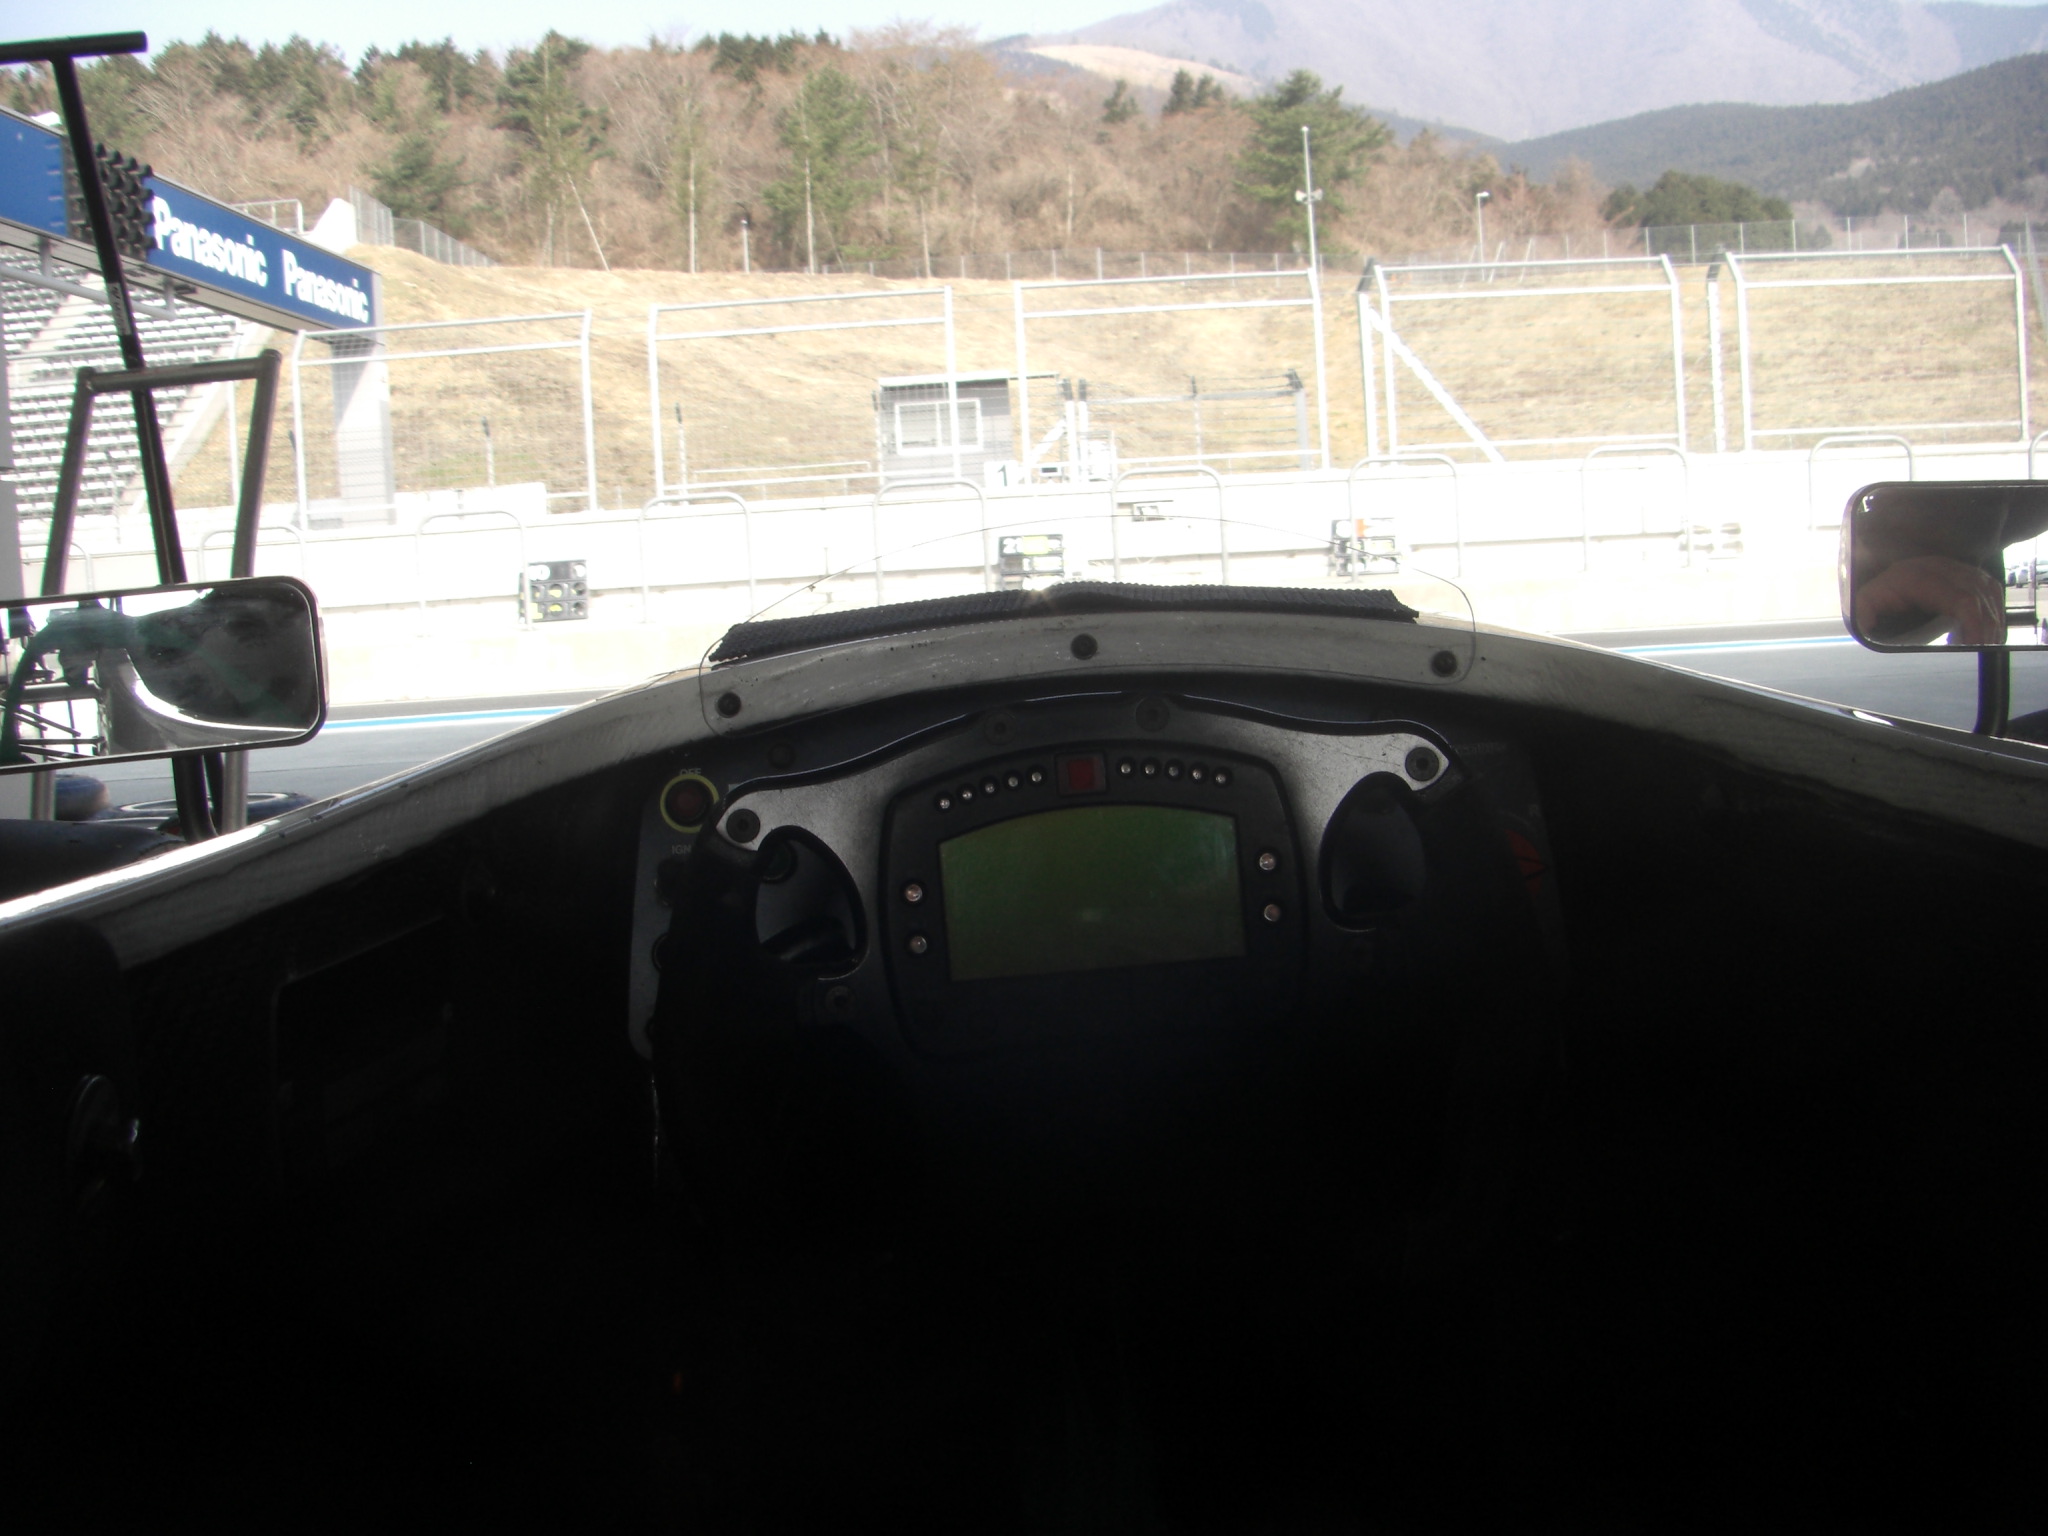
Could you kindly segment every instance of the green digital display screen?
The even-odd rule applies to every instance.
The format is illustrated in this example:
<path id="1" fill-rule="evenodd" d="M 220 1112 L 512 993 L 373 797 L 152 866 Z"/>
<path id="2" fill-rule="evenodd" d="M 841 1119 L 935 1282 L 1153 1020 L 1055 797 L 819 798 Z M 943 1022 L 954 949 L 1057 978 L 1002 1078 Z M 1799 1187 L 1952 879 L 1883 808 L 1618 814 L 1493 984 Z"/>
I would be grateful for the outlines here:
<path id="1" fill-rule="evenodd" d="M 1245 953 L 1234 820 L 1206 811 L 1161 806 L 1101 805 L 1058 809 L 1000 822 L 945 841 L 939 847 L 950 974 L 958 982 L 1240 956 Z"/>

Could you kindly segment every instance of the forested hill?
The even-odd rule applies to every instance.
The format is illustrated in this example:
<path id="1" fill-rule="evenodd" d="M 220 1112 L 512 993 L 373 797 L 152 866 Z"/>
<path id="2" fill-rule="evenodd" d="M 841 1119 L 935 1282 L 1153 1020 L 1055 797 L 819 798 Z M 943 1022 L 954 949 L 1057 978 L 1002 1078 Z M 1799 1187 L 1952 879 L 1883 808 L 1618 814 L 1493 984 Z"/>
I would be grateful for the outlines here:
<path id="1" fill-rule="evenodd" d="M 1303 243 L 1301 132 L 1312 126 L 1323 251 L 1430 252 L 1467 239 L 1476 193 L 1488 192 L 1487 222 L 1504 239 L 1598 231 L 1603 193 L 1574 166 L 1545 186 L 1505 173 L 1483 151 L 1424 132 L 1404 141 L 1305 69 L 1241 97 L 1199 68 L 1177 70 L 1153 86 L 1071 70 L 1043 71 L 961 34 L 908 24 L 854 37 L 721 35 L 608 49 L 556 33 L 501 55 L 422 40 L 370 51 L 353 67 L 335 49 L 300 38 L 258 46 L 214 35 L 84 65 L 79 78 L 97 136 L 170 178 L 226 202 L 297 198 L 313 213 L 354 186 L 509 263 L 641 268 L 803 268 L 889 261 L 936 273 L 966 254 L 1061 250 L 1279 252 Z M 56 99 L 41 69 L 0 70 L 0 104 L 27 115 L 52 110 Z"/>
<path id="2" fill-rule="evenodd" d="M 1642 185 L 1671 168 L 1743 182 L 1769 194 L 1822 202 L 1840 214 L 1866 217 L 1887 208 L 1919 213 L 1945 188 L 1953 188 L 1965 207 L 1979 207 L 1997 197 L 2018 197 L 2026 179 L 2048 173 L 2048 55 L 2036 53 L 1997 63 L 1942 81 L 1857 104 L 1779 108 L 1724 104 L 1672 108 L 1504 146 L 1499 158 L 1543 179 L 1569 160 L 1583 160 L 1602 181 Z"/>

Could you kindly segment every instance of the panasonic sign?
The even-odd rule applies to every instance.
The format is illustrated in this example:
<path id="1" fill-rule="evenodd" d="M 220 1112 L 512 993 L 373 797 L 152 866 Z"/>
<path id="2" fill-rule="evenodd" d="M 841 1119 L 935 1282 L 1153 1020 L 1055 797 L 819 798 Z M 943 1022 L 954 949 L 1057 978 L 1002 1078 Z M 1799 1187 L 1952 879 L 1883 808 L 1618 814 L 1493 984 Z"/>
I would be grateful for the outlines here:
<path id="1" fill-rule="evenodd" d="M 144 178 L 143 261 L 147 268 L 200 285 L 195 299 L 278 327 L 306 331 L 373 327 L 378 319 L 376 276 L 371 270 L 156 176 Z M 92 263 L 90 232 L 73 222 L 61 135 L 15 112 L 0 107 L 0 245 L 38 251 L 52 234 L 69 243 L 55 255 L 74 264 Z"/>
<path id="2" fill-rule="evenodd" d="M 374 279 L 369 270 L 153 176 L 145 182 L 149 198 L 145 260 L 149 268 L 181 276 L 289 313 L 317 329 L 357 328 L 375 325 Z"/>

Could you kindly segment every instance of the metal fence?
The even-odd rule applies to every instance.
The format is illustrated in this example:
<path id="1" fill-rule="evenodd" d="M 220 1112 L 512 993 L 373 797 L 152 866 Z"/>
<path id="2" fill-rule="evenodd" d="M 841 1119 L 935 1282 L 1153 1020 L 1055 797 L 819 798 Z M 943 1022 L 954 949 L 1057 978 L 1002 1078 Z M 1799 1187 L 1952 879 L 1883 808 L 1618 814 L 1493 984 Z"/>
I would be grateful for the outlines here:
<path id="1" fill-rule="evenodd" d="M 394 519 L 399 494 L 538 483 L 546 505 L 596 508 L 599 502 L 590 367 L 592 315 L 586 310 L 301 334 L 291 356 L 293 496 L 302 526 Z"/>
<path id="2" fill-rule="evenodd" d="M 1021 473 L 1025 479 L 1100 480 L 1143 466 L 1219 466 L 1240 470 L 1330 464 L 1330 416 L 1321 283 L 1306 267 L 1270 272 L 1016 282 L 1012 289 Z M 1086 379 L 1069 359 L 1076 351 L 1070 326 L 1112 327 L 1118 377 Z M 1306 423 L 1311 389 L 1316 433 L 1311 447 Z M 1047 401 L 1042 381 L 1050 379 L 1054 400 Z M 1308 324 L 1288 324 L 1292 311 Z"/>
<path id="3" fill-rule="evenodd" d="M 1732 282 L 1736 310 L 1739 423 L 1743 448 L 1852 433 L 1988 440 L 1986 434 L 2027 440 L 2031 421 L 2024 284 L 2019 263 L 2005 246 L 1969 250 L 1897 250 L 1727 255 L 1709 271 L 1709 349 L 1719 378 L 1725 338 L 1716 280 L 1724 268 Z"/>
<path id="4" fill-rule="evenodd" d="M 1295 250 L 1241 251 L 1119 251 L 1096 247 L 944 254 L 925 257 L 904 255 L 849 263 L 820 265 L 819 272 L 923 280 L 1065 280 L 1245 274 L 1299 269 L 1307 263 L 1306 254 Z M 1326 250 L 1319 254 L 1325 271 L 1357 259 Z"/>
<path id="5" fill-rule="evenodd" d="M 645 338 L 650 441 L 656 499 L 696 489 L 737 489 L 755 496 L 877 489 L 890 479 L 959 478 L 986 457 L 1009 458 L 1007 409 L 999 426 L 980 405 L 963 413 L 950 286 L 649 306 Z"/>
<path id="6" fill-rule="evenodd" d="M 1678 275 L 1668 257 L 1620 257 L 1496 264 L 1369 265 L 1357 292 L 1361 373 L 1366 394 L 1367 454 L 1468 451 L 1499 461 L 1502 449 L 1667 443 L 1688 448 L 1683 313 Z M 1461 437 L 1402 441 L 1401 374 L 1420 385 L 1429 403 L 1416 402 L 1422 427 L 1454 427 Z M 1599 418 L 1605 430 L 1570 430 L 1588 416 Z"/>
<path id="7" fill-rule="evenodd" d="M 390 207 L 369 193 L 352 186 L 348 190 L 348 199 L 355 210 L 358 240 L 364 244 L 396 247 L 415 251 L 443 264 L 488 267 L 498 265 L 494 260 L 477 249 L 423 221 L 397 216 Z"/>
<path id="8" fill-rule="evenodd" d="M 235 210 L 278 229 L 301 235 L 305 233 L 304 209 L 302 199 L 270 199 L 231 204 Z"/>
<path id="9" fill-rule="evenodd" d="M 1825 224 L 1801 226 L 1796 220 L 1640 227 L 1636 233 L 1643 254 L 1666 257 L 1688 265 L 1709 261 L 1725 250 L 1740 253 L 1792 252 L 1832 248 L 1833 236 Z"/>

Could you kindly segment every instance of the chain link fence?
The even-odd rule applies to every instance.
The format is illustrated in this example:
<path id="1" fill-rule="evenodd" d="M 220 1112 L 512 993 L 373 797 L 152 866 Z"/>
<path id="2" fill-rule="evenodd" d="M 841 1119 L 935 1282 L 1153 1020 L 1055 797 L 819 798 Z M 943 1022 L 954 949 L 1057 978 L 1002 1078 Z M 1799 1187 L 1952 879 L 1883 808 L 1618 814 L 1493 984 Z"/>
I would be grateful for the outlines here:
<path id="1" fill-rule="evenodd" d="M 596 509 L 599 501 L 590 377 L 590 310 L 400 325 L 352 331 L 306 333 L 294 344 L 289 385 L 292 494 L 302 526 L 395 521 L 398 496 L 456 489 L 491 492 L 513 486 L 534 486 L 548 510 Z"/>
<path id="2" fill-rule="evenodd" d="M 649 307 L 646 336 L 650 444 L 657 497 L 717 488 L 753 496 L 829 495 L 873 491 L 889 479 L 957 477 L 989 457 L 1010 458 L 1009 425 L 1007 375 L 999 371 L 970 385 L 955 377 L 956 350 L 951 289 L 910 288 L 781 298 L 741 298 Z M 953 404 L 960 405 L 958 429 L 951 426 Z"/>
<path id="3" fill-rule="evenodd" d="M 397 216 L 390 207 L 366 191 L 351 186 L 347 197 L 355 212 L 358 241 L 364 244 L 395 247 L 410 250 L 447 265 L 490 267 L 498 264 L 491 258 L 468 244 L 421 220 Z"/>
<path id="4" fill-rule="evenodd" d="M 1104 480 L 1141 467 L 1186 466 L 1242 471 L 1328 466 L 1330 458 L 1330 403 L 1321 288 L 1313 273 L 1300 266 L 1272 271 L 1021 282 L 1013 290 L 1022 480 Z"/>
<path id="5" fill-rule="evenodd" d="M 1687 446 L 1682 288 L 1669 259 L 1637 257 L 1504 264 L 1373 264 L 1359 292 L 1361 358 L 1367 361 L 1368 410 L 1382 413 L 1386 432 L 1368 431 L 1368 452 L 1470 452 L 1497 459 L 1505 449 L 1551 449 L 1636 443 Z"/>
<path id="6" fill-rule="evenodd" d="M 853 274 L 900 279 L 1019 281 L 1065 281 L 1268 273 L 1302 269 L 1306 264 L 1306 254 L 1293 250 L 1172 252 L 1122 252 L 1096 247 L 934 255 L 928 261 L 921 256 L 903 256 L 819 267 L 824 274 Z M 1326 272 L 1357 264 L 1357 257 L 1324 250 L 1320 261 Z"/>

